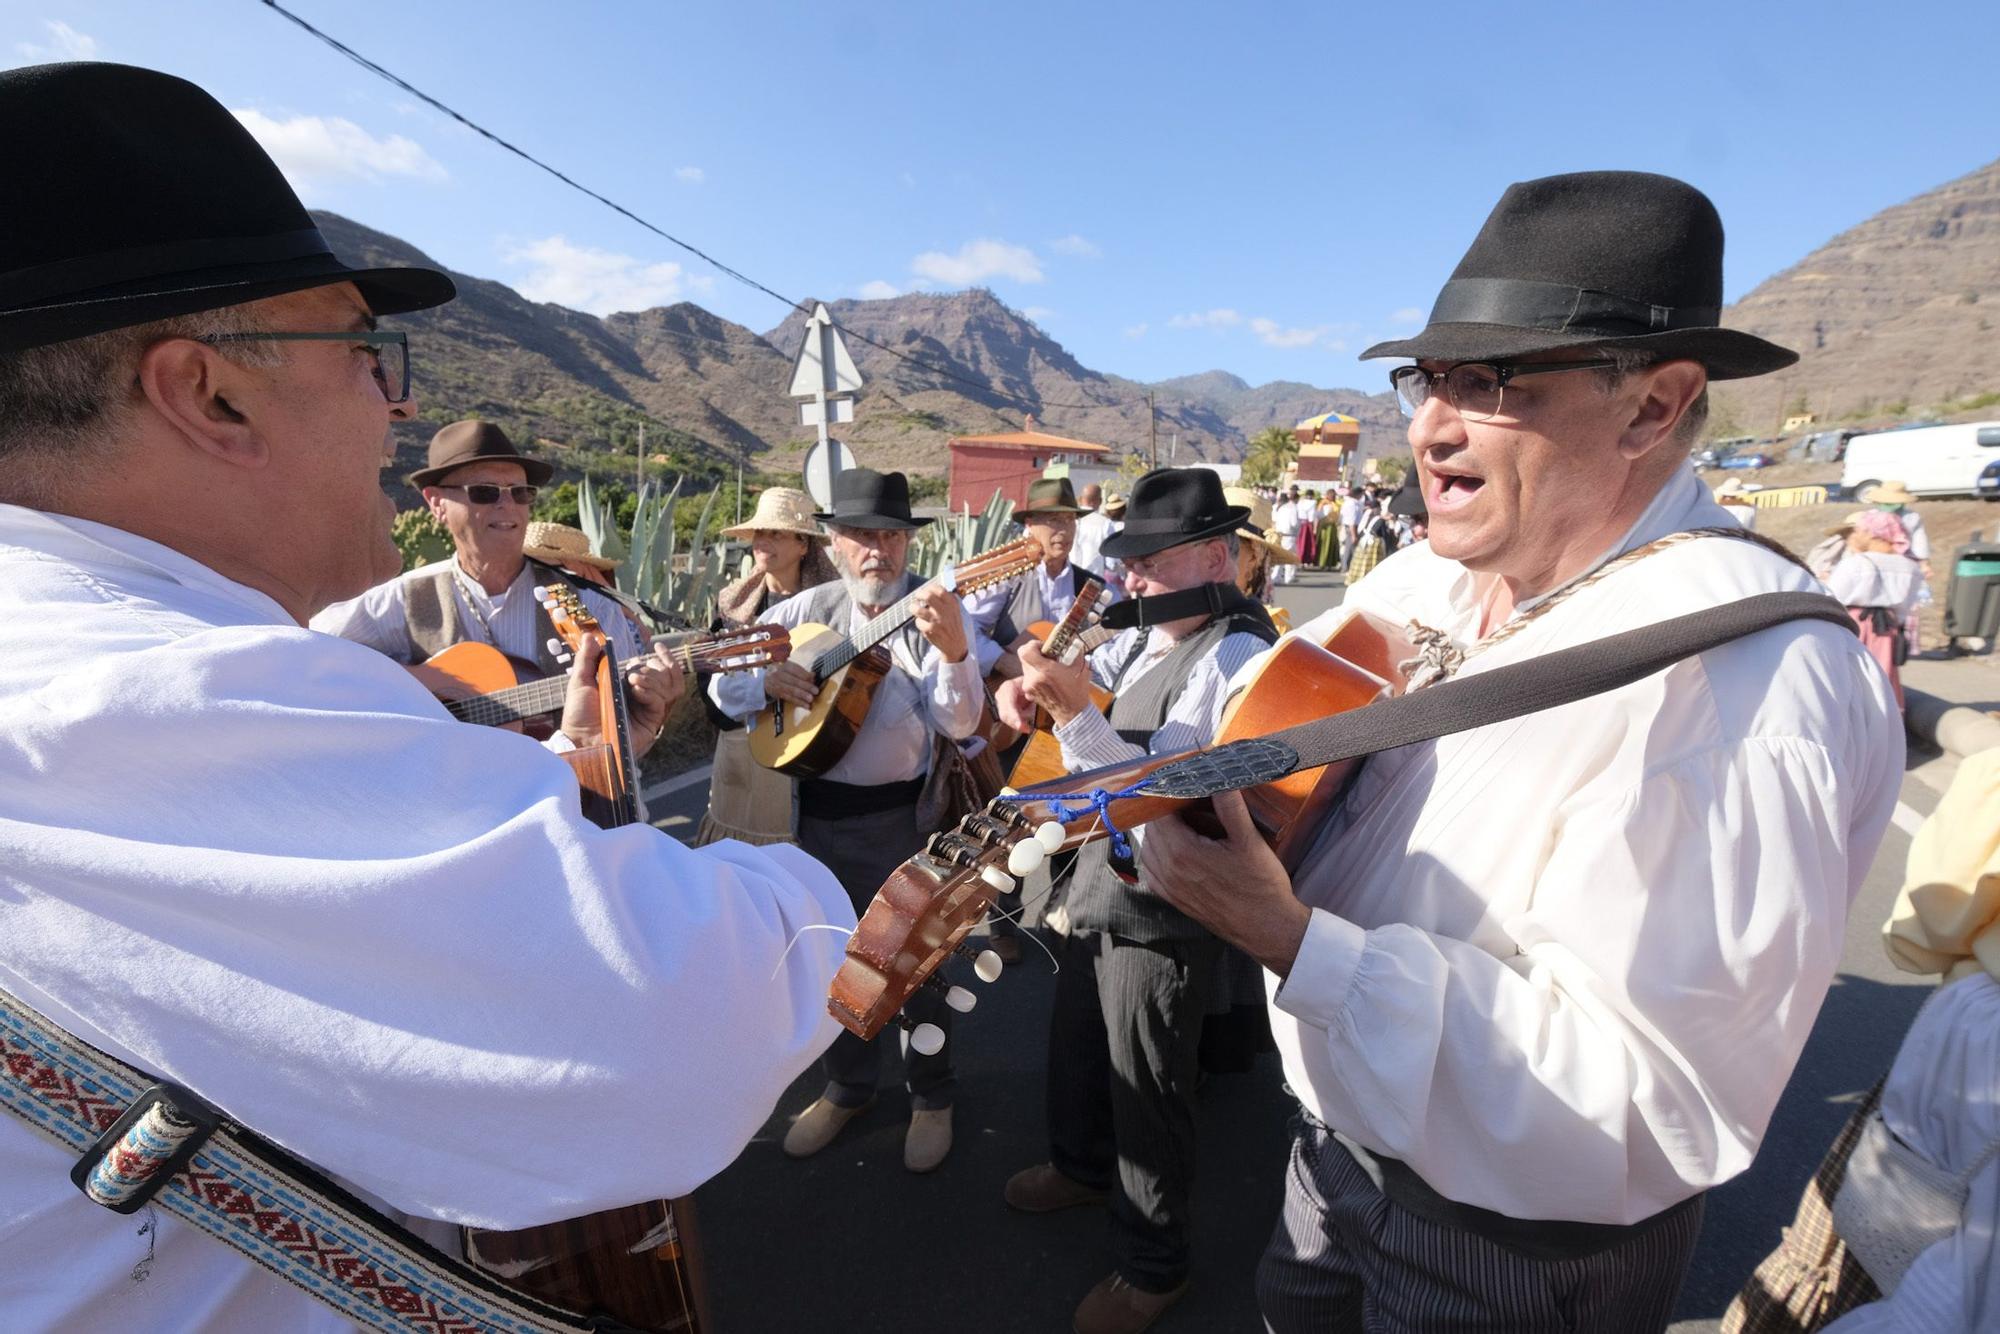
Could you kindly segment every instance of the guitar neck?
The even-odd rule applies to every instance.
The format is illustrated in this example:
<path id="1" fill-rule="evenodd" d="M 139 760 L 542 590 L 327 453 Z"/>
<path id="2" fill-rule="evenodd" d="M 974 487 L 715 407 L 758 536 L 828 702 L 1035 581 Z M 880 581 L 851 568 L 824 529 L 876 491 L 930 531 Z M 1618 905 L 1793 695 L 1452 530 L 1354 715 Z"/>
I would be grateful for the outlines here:
<path id="1" fill-rule="evenodd" d="M 818 679 L 824 680 L 901 629 L 914 619 L 914 600 L 933 580 L 915 589 L 870 620 L 846 639 L 836 649 L 820 658 L 815 668 Z"/>
<path id="2" fill-rule="evenodd" d="M 466 699 L 443 701 L 448 712 L 459 721 L 491 726 L 518 722 L 563 709 L 568 683 L 567 676 L 558 676 L 523 683 Z M 704 633 L 674 641 L 666 640 L 660 644 L 690 675 L 708 675 L 735 666 L 749 666 L 770 657 L 767 648 L 746 648 L 730 644 L 726 635 Z"/>

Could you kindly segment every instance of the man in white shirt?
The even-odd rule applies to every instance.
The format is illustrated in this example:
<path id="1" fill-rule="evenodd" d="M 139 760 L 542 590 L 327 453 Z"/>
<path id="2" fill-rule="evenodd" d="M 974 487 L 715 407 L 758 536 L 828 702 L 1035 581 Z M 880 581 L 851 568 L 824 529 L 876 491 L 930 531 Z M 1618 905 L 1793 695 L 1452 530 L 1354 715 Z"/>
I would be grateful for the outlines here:
<path id="1" fill-rule="evenodd" d="M 1186 1291 L 1191 1266 L 1190 1209 L 1195 1157 L 1193 1098 L 1202 1025 L 1219 978 L 1224 948 L 1206 928 L 1114 873 L 1102 841 L 1080 851 L 1065 907 L 1068 919 L 1050 1035 L 1048 1082 L 1050 1161 L 1015 1174 L 1005 1189 L 1008 1204 L 1030 1213 L 1109 1202 L 1116 1268 L 1082 1300 L 1073 1325 L 1082 1334 L 1113 1334 L 1146 1328 Z M 1000 691 L 1002 716 L 1020 727 L 1035 704 L 1048 709 L 1070 773 L 1204 746 L 1216 733 L 1230 676 L 1276 638 L 1266 611 L 1235 588 L 1238 534 L 1251 511 L 1229 504 L 1213 470 L 1158 469 L 1135 482 L 1126 527 L 1106 548 L 1132 571 L 1139 601 L 1113 610 L 1131 625 L 1085 660 L 1065 665 L 1046 658 L 1032 643 L 1021 650 L 1024 676 Z M 1116 696 L 1107 717 L 1090 699 L 1093 682 Z"/>
<path id="2" fill-rule="evenodd" d="M 564 671 L 549 644 L 555 630 L 534 595 L 538 584 L 569 583 L 606 631 L 621 661 L 637 661 L 649 645 L 621 606 L 590 583 L 524 554 L 529 513 L 537 491 L 552 475 L 550 464 L 520 454 L 500 426 L 470 419 L 441 428 L 431 442 L 427 466 L 409 477 L 453 539 L 453 557 L 409 571 L 314 616 L 312 628 L 364 643 L 405 664 L 419 663 L 456 643 L 488 643 L 515 660 L 523 676 L 554 676 Z"/>
<path id="3" fill-rule="evenodd" d="M 1660 1330 L 1668 1318 L 1699 1228 L 1702 1193 L 1748 1167 L 1841 957 L 1846 914 L 1898 797 L 1903 733 L 1884 679 L 1849 633 L 1821 622 L 1795 622 L 1744 638 L 1627 687 L 1543 713 L 1372 756 L 1291 875 L 1263 848 L 1238 797 L 1216 801 L 1228 838 L 1210 842 L 1177 820 L 1151 824 L 1141 860 L 1168 899 L 1265 964 L 1287 1082 L 1301 1099 L 1286 1203 L 1259 1274 L 1260 1306 L 1273 1331 L 1363 1327 L 1377 1329 Z M 1614 171 L 1512 185 L 1413 339 L 1368 352 L 1416 359 L 1393 372 L 1429 509 L 1429 540 L 1387 559 L 1349 597 L 1356 608 L 1438 632 L 1465 655 L 1461 676 L 1762 592 L 1818 589 L 1806 571 L 1746 538 L 1659 539 L 1728 522 L 1686 464 L 1704 417 L 1706 382 L 1781 369 L 1795 354 L 1720 326 L 1722 229 L 1711 203 L 1692 187 L 1663 177 Z M 1622 552 L 1647 550 L 1594 583 L 1584 578 Z"/>
<path id="4" fill-rule="evenodd" d="M 1290 550 L 1296 550 L 1298 530 L 1306 520 L 1307 502 L 1288 489 L 1282 492 L 1272 514 L 1273 527 L 1281 544 Z M 1295 580 L 1295 565 L 1276 566 L 1272 574 L 1273 584 L 1289 584 Z"/>
<path id="5" fill-rule="evenodd" d="M 832 869 L 859 914 L 900 864 L 919 849 L 932 830 L 919 828 L 917 809 L 939 737 L 962 741 L 976 728 L 986 698 L 969 614 L 942 584 L 920 580 L 906 569 L 910 537 L 928 521 L 912 518 L 905 475 L 853 467 L 838 474 L 831 511 L 814 516 L 830 532 L 829 553 L 842 577 L 776 604 L 762 619 L 791 628 L 817 623 L 849 636 L 907 598 L 909 619 L 882 642 L 891 663 L 848 750 L 828 770 L 798 782 L 798 843 Z M 804 1158 L 824 1150 L 851 1120 L 874 1103 L 886 1034 L 868 1042 L 842 1030 L 825 1055 L 826 1089 L 794 1122 L 783 1143 L 786 1154 Z M 949 1041 L 932 1052 L 907 1044 L 904 1052 L 911 1116 L 905 1139 L 904 1165 L 913 1172 L 932 1172 L 950 1151 L 956 1081 Z M 811 666 L 796 659 L 757 671 L 715 677 L 709 695 L 723 713 L 747 721 L 768 705 L 808 705 L 820 690 Z M 953 1012 L 938 995 L 925 988 L 904 1009 L 913 1024 L 931 1024 L 948 1040 Z"/>
<path id="6" fill-rule="evenodd" d="M 1095 482 L 1085 485 L 1079 496 L 1083 511 L 1077 519 L 1071 559 L 1074 564 L 1100 576 L 1105 573 L 1106 563 L 1101 553 L 1103 543 L 1116 529 L 1116 524 L 1103 512 L 1102 490 Z"/>
<path id="7" fill-rule="evenodd" d="M 88 1044 L 192 1095 L 456 1245 L 454 1225 L 517 1229 L 688 1192 L 735 1159 L 788 1083 L 832 1037 L 823 999 L 839 950 L 853 911 L 829 873 L 797 850 L 727 844 L 695 853 L 645 825 L 601 829 L 582 819 L 574 773 L 543 746 L 503 731 L 454 722 L 403 668 L 360 646 L 306 629 L 311 614 L 394 573 L 393 508 L 379 485 L 393 422 L 414 416 L 403 334 L 376 329 L 377 319 L 451 300 L 450 279 L 429 269 L 354 269 L 337 260 L 271 160 L 223 105 L 183 79 L 117 65 L 80 63 L 0 71 L 6 175 L 45 183 L 0 211 L 0 915 L 0 988 Z M 69 1181 L 76 1151 L 28 1113 L 0 1116 L 0 1304 L 8 1329 L 351 1330 L 338 1310 L 166 1207 L 126 1216 L 98 1207 Z M 662 713 L 666 685 L 638 663 L 635 712 Z"/>
<path id="8" fill-rule="evenodd" d="M 1363 507 L 1358 488 L 1343 487 L 1339 513 L 1339 522 L 1341 541 L 1340 567 L 1344 572 L 1351 565 L 1355 546 L 1358 540 L 1360 521 Z"/>

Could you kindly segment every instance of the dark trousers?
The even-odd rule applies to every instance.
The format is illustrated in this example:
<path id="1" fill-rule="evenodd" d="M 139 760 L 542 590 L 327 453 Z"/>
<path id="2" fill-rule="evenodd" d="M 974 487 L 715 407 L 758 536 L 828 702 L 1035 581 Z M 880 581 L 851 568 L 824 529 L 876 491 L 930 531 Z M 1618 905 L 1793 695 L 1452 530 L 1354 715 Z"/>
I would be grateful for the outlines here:
<path id="1" fill-rule="evenodd" d="M 1637 1334 L 1666 1327 L 1701 1228 L 1701 1201 L 1632 1239 L 1578 1258 L 1537 1260 L 1470 1231 L 1414 1215 L 1390 1200 L 1326 1127 L 1302 1113 L 1296 1118 L 1283 1212 L 1258 1269 L 1255 1291 L 1270 1334 L 1451 1334 L 1604 1331 Z"/>
<path id="2" fill-rule="evenodd" d="M 876 1096 L 884 1043 L 901 1040 L 911 1104 L 915 1109 L 936 1110 L 951 1106 L 956 1089 L 950 1035 L 953 1012 L 933 990 L 921 987 L 903 1009 L 911 1021 L 934 1023 L 948 1035 L 946 1044 L 935 1056 L 924 1056 L 909 1047 L 902 1029 L 892 1026 L 872 1041 L 864 1041 L 843 1029 L 822 1060 L 828 1081 L 824 1096 L 841 1107 L 858 1107 Z M 848 894 L 858 914 L 865 912 L 878 889 L 907 858 L 924 845 L 912 805 L 867 814 L 822 818 L 802 809 L 798 823 L 799 846 L 827 866 Z"/>
<path id="3" fill-rule="evenodd" d="M 1076 932 L 1063 943 L 1052 1020 L 1047 1094 L 1052 1163 L 1069 1178 L 1110 1193 L 1114 1251 L 1118 1272 L 1135 1287 L 1154 1292 L 1170 1291 L 1186 1279 L 1190 1264 L 1190 1205 L 1195 1165 L 1194 1096 L 1202 1025 L 1222 946 L 1213 938 L 1140 944 L 1096 933 Z"/>

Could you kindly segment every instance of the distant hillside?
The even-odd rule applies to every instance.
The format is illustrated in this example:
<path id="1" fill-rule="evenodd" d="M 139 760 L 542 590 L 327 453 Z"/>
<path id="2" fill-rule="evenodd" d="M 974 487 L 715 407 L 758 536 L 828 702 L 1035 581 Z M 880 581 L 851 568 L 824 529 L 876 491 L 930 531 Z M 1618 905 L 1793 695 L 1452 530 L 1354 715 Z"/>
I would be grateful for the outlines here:
<path id="1" fill-rule="evenodd" d="M 1724 320 L 1801 352 L 1801 363 L 1786 372 L 1719 387 L 1716 403 L 1744 434 L 1775 434 L 1786 407 L 1802 396 L 1822 420 L 1892 418 L 1927 414 L 1941 404 L 2000 389 L 2000 167 L 1998 161 L 1906 202 L 1892 207 L 1842 233 L 1796 264 L 1761 284 L 1730 309 Z"/>

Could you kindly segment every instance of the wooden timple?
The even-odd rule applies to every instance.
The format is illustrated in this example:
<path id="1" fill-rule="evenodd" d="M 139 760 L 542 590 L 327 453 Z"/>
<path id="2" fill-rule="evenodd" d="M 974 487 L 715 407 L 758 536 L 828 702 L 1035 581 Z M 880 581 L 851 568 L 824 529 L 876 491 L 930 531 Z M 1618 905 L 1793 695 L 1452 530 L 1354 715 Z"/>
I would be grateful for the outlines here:
<path id="1" fill-rule="evenodd" d="M 1049 854 L 1107 836 L 1102 818 L 1093 810 L 1062 812 L 1049 797 L 1094 791 L 1123 792 L 1183 755 L 1157 756 L 1056 779 L 1003 797 L 930 841 L 925 850 L 899 868 L 874 898 L 847 946 L 845 958 L 830 987 L 829 1012 L 850 1031 L 870 1039 L 895 1018 L 916 988 L 926 984 L 981 920 L 994 899 Z M 1403 679 L 1396 665 L 1412 655 L 1396 628 L 1358 612 L 1339 621 L 1321 644 L 1295 637 L 1279 641 L 1226 710 L 1216 746 L 1357 708 L 1399 692 Z M 1357 763 L 1349 762 L 1304 770 L 1244 790 L 1251 817 L 1289 870 L 1295 866 Z M 1191 802 L 1143 792 L 1115 801 L 1111 813 L 1121 831 L 1173 813 L 1202 811 L 1213 821 L 1206 801 Z M 1386 668 L 1386 676 L 1360 663 Z"/>

